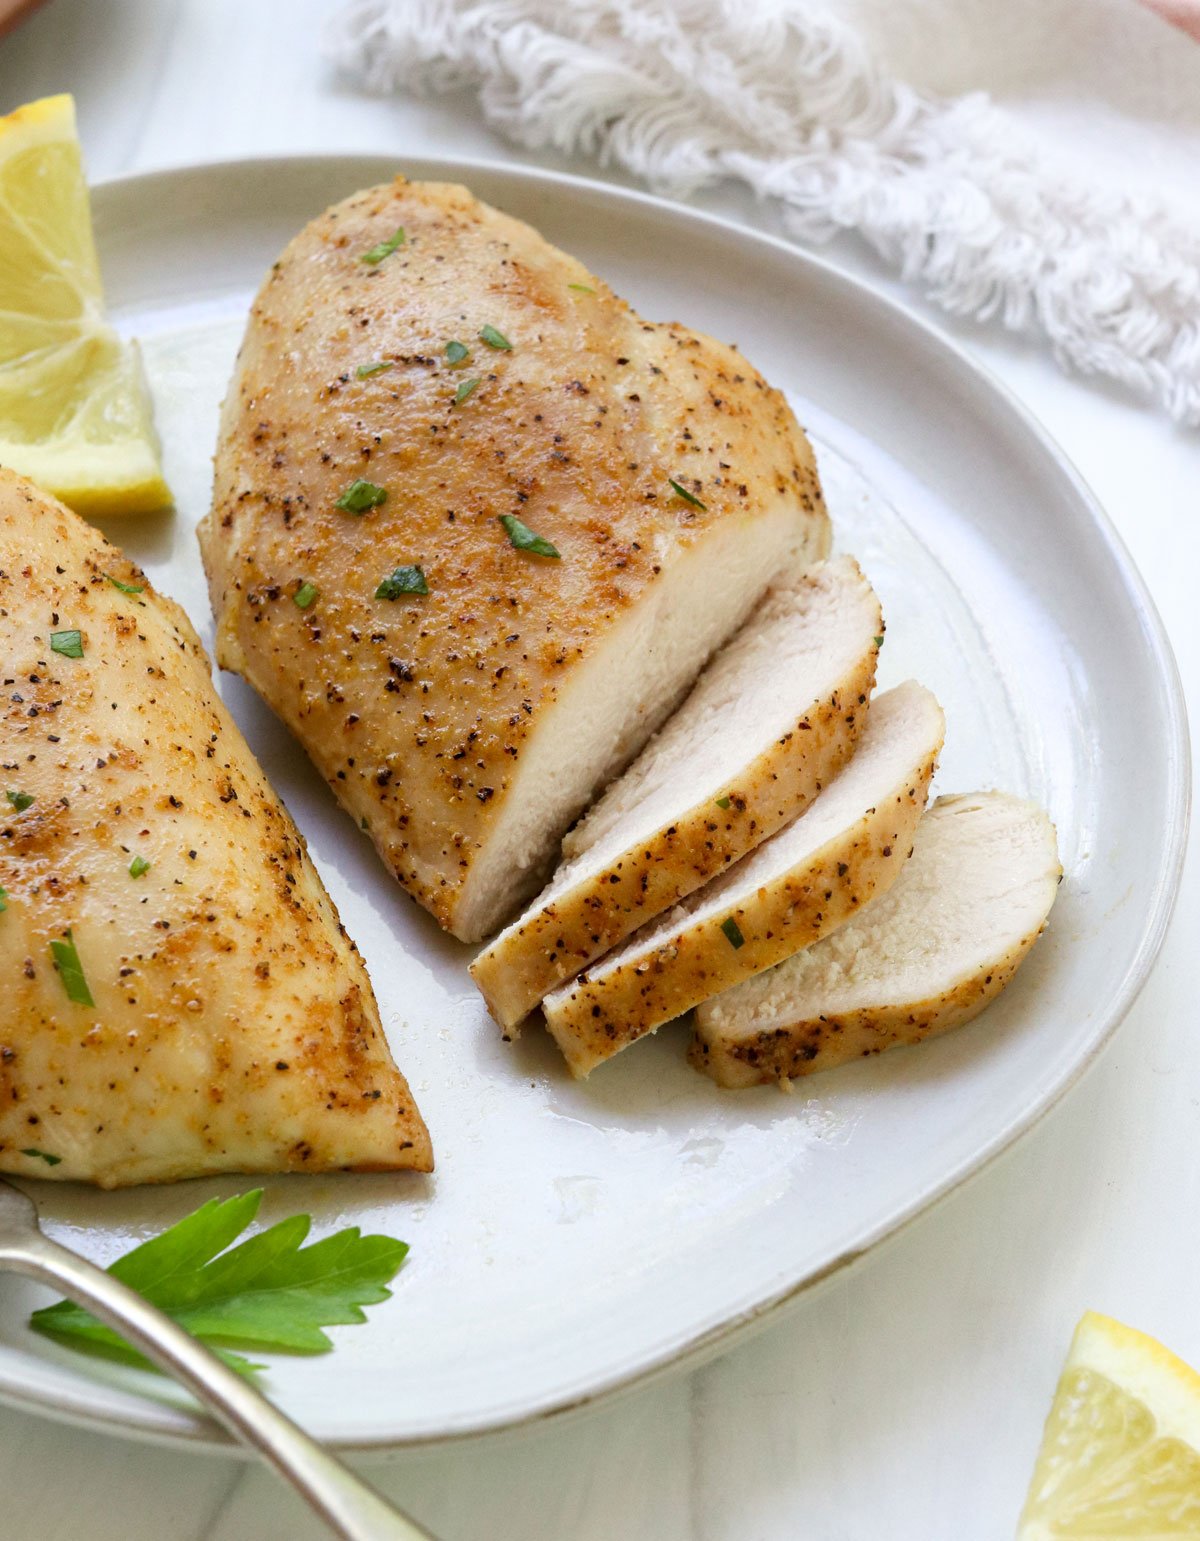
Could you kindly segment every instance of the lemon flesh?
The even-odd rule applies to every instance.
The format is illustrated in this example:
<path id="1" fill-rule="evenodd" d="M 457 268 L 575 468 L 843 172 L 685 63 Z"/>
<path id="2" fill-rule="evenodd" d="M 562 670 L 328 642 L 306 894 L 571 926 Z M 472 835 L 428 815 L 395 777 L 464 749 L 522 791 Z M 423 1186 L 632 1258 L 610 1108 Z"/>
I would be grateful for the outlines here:
<path id="1" fill-rule="evenodd" d="M 71 96 L 40 99 L 0 119 L 0 464 L 24 474 L 80 512 L 95 515 L 145 512 L 168 504 L 171 496 L 162 476 L 148 390 L 136 346 L 121 339 L 107 322 Z"/>
<path id="2" fill-rule="evenodd" d="M 1176 1541 L 1179 1537 L 1200 1538 L 1200 1376 L 1153 1339 L 1094 1312 L 1080 1321 L 1052 1404 L 1016 1541 Z"/>

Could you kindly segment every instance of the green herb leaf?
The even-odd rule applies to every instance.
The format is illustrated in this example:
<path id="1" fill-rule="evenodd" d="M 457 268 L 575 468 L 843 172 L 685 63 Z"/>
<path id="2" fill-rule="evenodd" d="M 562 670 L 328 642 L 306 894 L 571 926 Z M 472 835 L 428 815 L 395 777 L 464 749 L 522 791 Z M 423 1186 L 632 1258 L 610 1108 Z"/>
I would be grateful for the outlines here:
<path id="1" fill-rule="evenodd" d="M 479 378 L 472 378 L 463 381 L 458 387 L 455 393 L 454 400 L 454 405 L 460 405 L 469 398 L 481 382 Z"/>
<path id="2" fill-rule="evenodd" d="M 579 283 L 568 283 L 567 287 L 571 290 L 582 293 L 594 295 L 597 291 L 591 286 Z"/>
<path id="3" fill-rule="evenodd" d="M 543 557 L 560 558 L 560 553 L 552 543 L 537 535 L 515 515 L 500 515 L 499 520 L 505 529 L 512 545 L 516 548 Z"/>
<path id="4" fill-rule="evenodd" d="M 348 485 L 335 501 L 335 506 L 353 514 L 361 514 L 386 502 L 388 494 L 386 489 L 365 479 L 356 479 Z"/>
<path id="5" fill-rule="evenodd" d="M 68 997 L 72 1002 L 94 1008 L 95 1003 L 87 983 L 71 931 L 67 930 L 65 939 L 51 941 L 49 945 L 55 965 L 58 970 Z"/>
<path id="6" fill-rule="evenodd" d="M 323 1327 L 365 1322 L 364 1308 L 390 1298 L 389 1287 L 409 1249 L 404 1243 L 386 1236 L 363 1235 L 353 1226 L 305 1247 L 312 1219 L 304 1214 L 289 1217 L 233 1246 L 258 1213 L 261 1189 L 226 1200 L 214 1199 L 166 1231 L 121 1257 L 107 1271 L 139 1292 L 195 1336 L 211 1344 L 306 1353 L 327 1352 L 333 1346 Z M 64 1301 L 32 1313 L 31 1327 L 69 1346 L 102 1353 L 148 1369 L 148 1362 L 84 1309 Z M 218 1346 L 221 1356 L 245 1373 L 258 1367 Z"/>
<path id="7" fill-rule="evenodd" d="M 733 917 L 728 917 L 721 924 L 720 928 L 735 950 L 740 949 L 744 944 L 744 937 L 739 927 Z"/>
<path id="8" fill-rule="evenodd" d="M 34 803 L 35 799 L 33 794 L 15 790 L 7 790 L 5 795 L 10 804 L 17 813 L 22 812 Z"/>
<path id="9" fill-rule="evenodd" d="M 83 657 L 84 653 L 81 633 L 78 629 L 52 632 L 50 642 L 52 651 L 71 658 L 78 659 Z"/>
<path id="10" fill-rule="evenodd" d="M 724 810 L 728 810 L 731 805 L 731 800 L 728 796 L 724 796 L 715 800 L 718 807 Z"/>
<path id="11" fill-rule="evenodd" d="M 383 578 L 374 594 L 377 599 L 395 600 L 406 594 L 425 595 L 429 593 L 427 582 L 422 569 L 419 565 L 409 565 L 396 568 L 389 577 Z"/>
<path id="12" fill-rule="evenodd" d="M 293 601 L 302 610 L 311 606 L 318 596 L 318 590 L 312 582 L 305 579 L 293 595 Z"/>
<path id="13" fill-rule="evenodd" d="M 388 360 L 378 360 L 371 363 L 357 366 L 355 372 L 357 378 L 365 379 L 389 370 L 394 367 L 394 361 Z"/>
<path id="14" fill-rule="evenodd" d="M 45 1152 L 35 1148 L 24 1148 L 19 1153 L 31 1159 L 39 1159 L 52 1167 L 61 1163 L 62 1157 Z"/>
<path id="15" fill-rule="evenodd" d="M 880 649 L 883 645 L 884 639 L 883 635 L 878 635 L 873 638 L 876 650 Z"/>
<path id="16" fill-rule="evenodd" d="M 446 344 L 444 352 L 448 364 L 452 367 L 458 367 L 471 357 L 470 349 L 460 341 L 452 340 Z"/>
<path id="17" fill-rule="evenodd" d="M 497 350 L 512 351 L 512 343 L 494 327 L 486 323 L 481 329 L 479 335 L 482 340 L 490 347 Z"/>
<path id="18" fill-rule="evenodd" d="M 133 596 L 139 595 L 144 592 L 143 586 L 126 584 L 108 574 L 105 574 L 107 581 L 123 593 Z"/>
<path id="19" fill-rule="evenodd" d="M 706 504 L 674 479 L 669 478 L 669 483 L 675 494 L 689 504 L 702 510 L 706 510 Z"/>
<path id="20" fill-rule="evenodd" d="M 361 260 L 370 265 L 377 265 L 390 255 L 399 247 L 405 243 L 406 237 L 404 229 L 400 226 L 392 236 L 374 246 L 368 251 L 362 254 Z"/>
<path id="21" fill-rule="evenodd" d="M 360 829 L 365 832 L 370 830 L 370 821 L 365 815 L 360 818 Z"/>
<path id="22" fill-rule="evenodd" d="M 140 855 L 136 855 L 131 862 L 129 869 L 129 875 L 136 879 L 148 871 L 151 865 L 150 861 Z"/>
<path id="23" fill-rule="evenodd" d="M 6 889 L 0 886 L 0 913 L 4 913 L 7 909 L 8 894 Z"/>

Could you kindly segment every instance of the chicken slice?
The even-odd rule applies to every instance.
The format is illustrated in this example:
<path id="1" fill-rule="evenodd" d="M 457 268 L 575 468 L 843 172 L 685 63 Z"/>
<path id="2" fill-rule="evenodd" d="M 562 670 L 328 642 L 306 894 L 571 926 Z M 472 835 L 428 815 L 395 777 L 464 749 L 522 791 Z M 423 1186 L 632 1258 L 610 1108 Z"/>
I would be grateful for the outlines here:
<path id="1" fill-rule="evenodd" d="M 576 261 L 458 186 L 398 181 L 354 195 L 313 221 L 283 252 L 256 299 L 222 418 L 212 511 L 200 530 L 223 666 L 243 674 L 291 728 L 398 879 L 457 937 L 477 941 L 507 921 L 549 876 L 563 833 L 676 706 L 710 654 L 738 628 L 774 578 L 826 555 L 829 531 L 810 448 L 786 403 L 734 349 L 678 326 L 646 323 Z"/>
<path id="2" fill-rule="evenodd" d="M 367 974 L 289 818 L 216 694 L 206 658 L 184 614 L 91 527 L 26 481 L 0 470 L 0 651 L 3 657 L 3 725 L 0 729 L 0 977 L 6 982 L 0 1034 L 0 1171 L 117 1186 L 227 1172 L 431 1169 L 429 1137 L 404 1080 L 391 1061 Z"/>
<path id="3" fill-rule="evenodd" d="M 857 910 L 896 881 L 908 857 L 944 736 L 943 712 L 930 692 L 911 681 L 874 698 L 854 757 L 804 813 L 752 853 L 585 972 L 551 992 L 542 1004 L 547 1024 L 575 1076 L 582 1076 L 640 1037 L 711 996 L 779 962 L 847 922 Z"/>
<path id="4" fill-rule="evenodd" d="M 883 626 L 878 600 L 854 559 L 843 557 L 811 568 L 795 581 L 773 591 L 756 615 L 710 664 L 686 701 L 619 780 L 612 785 L 564 841 L 565 861 L 536 902 L 477 958 L 470 969 L 499 1025 L 511 1031 L 546 993 L 765 840 L 797 815 L 848 760 L 866 718 Z"/>
<path id="5" fill-rule="evenodd" d="M 1038 806 L 1000 792 L 939 797 L 918 824 L 913 854 L 893 886 L 833 934 L 777 966 L 699 1005 L 690 1057 L 694 1065 L 725 1087 L 738 1087 L 812 1073 L 940 1034 L 972 1020 L 1009 982 L 1045 926 L 1061 877 L 1054 827 Z"/>

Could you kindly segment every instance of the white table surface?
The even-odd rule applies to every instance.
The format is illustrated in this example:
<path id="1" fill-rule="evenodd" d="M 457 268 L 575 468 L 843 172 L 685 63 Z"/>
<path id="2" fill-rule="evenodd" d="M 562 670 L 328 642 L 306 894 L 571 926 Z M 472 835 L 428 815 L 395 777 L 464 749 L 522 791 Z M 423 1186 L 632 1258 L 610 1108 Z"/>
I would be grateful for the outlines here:
<path id="1" fill-rule="evenodd" d="M 823 1291 L 711 1366 L 642 1389 L 570 1423 L 389 1461 L 374 1478 L 447 1541 L 922 1541 L 990 1541 L 1011 1536 L 1049 1396 L 1076 1318 L 1092 1307 L 1150 1331 L 1200 1366 L 1200 1314 L 1194 1309 L 1200 1265 L 1200 992 L 1196 980 L 1200 866 L 1194 838 L 1181 901 L 1165 951 L 1143 996 L 1100 1060 L 1058 1109 L 1008 1155 Z M 0 111 L 59 89 L 75 92 L 91 176 L 258 152 L 342 149 L 513 157 L 465 99 L 418 102 L 361 98 L 332 78 L 317 45 L 330 0 L 58 0 L 0 47 Z M 142 1447 L 0 1409 L 0 1535 L 7 1541 L 276 1541 L 314 1541 L 325 1533 L 269 1476 L 226 1459 Z M 1179 431 L 1153 412 L 1063 378 L 1044 353 L 988 329 L 953 328 L 1040 416 L 1100 494 L 1146 576 L 1176 648 L 1193 711 L 1200 705 L 1200 638 L 1195 595 L 1200 558 L 1200 434 Z M 901 291 L 847 241 L 833 255 L 902 299 Z M 731 193 L 703 201 L 771 227 L 771 216 Z M 1145 123 L 1110 141 L 1144 143 Z"/>

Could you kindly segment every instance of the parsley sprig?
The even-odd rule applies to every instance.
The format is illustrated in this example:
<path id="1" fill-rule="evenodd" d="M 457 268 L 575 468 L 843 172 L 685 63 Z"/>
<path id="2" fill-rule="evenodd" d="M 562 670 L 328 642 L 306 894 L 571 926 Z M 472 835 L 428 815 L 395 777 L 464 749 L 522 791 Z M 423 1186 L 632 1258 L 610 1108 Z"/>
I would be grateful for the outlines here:
<path id="1" fill-rule="evenodd" d="M 507 532 L 510 542 L 514 548 L 539 556 L 551 558 L 560 558 L 560 552 L 552 543 L 537 534 L 515 515 L 500 515 L 499 521 Z"/>
<path id="2" fill-rule="evenodd" d="M 93 1008 L 96 1004 L 89 987 L 71 930 L 66 931 L 64 938 L 51 940 L 49 945 L 55 967 L 59 973 L 68 998 L 71 1002 Z"/>
<path id="3" fill-rule="evenodd" d="M 677 496 L 687 503 L 706 512 L 706 504 L 680 483 L 672 478 L 668 478 L 669 484 Z"/>
<path id="4" fill-rule="evenodd" d="M 404 1242 L 381 1235 L 362 1235 L 357 1227 L 347 1228 L 306 1247 L 312 1217 L 293 1215 L 234 1245 L 255 1219 L 263 1192 L 257 1190 L 225 1200 L 213 1199 L 163 1233 L 133 1249 L 110 1266 L 109 1273 L 137 1291 L 244 1374 L 260 1368 L 227 1346 L 310 1354 L 330 1351 L 333 1346 L 323 1327 L 365 1322 L 364 1307 L 382 1302 L 409 1249 Z M 153 1365 L 79 1305 L 64 1301 L 32 1313 L 31 1327 L 65 1345 L 146 1368 Z"/>
<path id="5" fill-rule="evenodd" d="M 500 351 L 512 351 L 512 343 L 496 328 L 490 324 L 484 324 L 479 333 L 480 338 L 492 349 Z"/>
<path id="6" fill-rule="evenodd" d="M 426 577 L 421 566 L 416 564 L 397 567 L 392 573 L 381 581 L 375 592 L 376 599 L 396 600 L 407 594 L 427 595 L 429 591 Z"/>
<path id="7" fill-rule="evenodd" d="M 376 266 L 383 261 L 405 243 L 406 237 L 404 228 L 400 226 L 392 236 L 380 242 L 366 252 L 361 255 L 361 261 L 372 266 Z"/>
<path id="8" fill-rule="evenodd" d="M 360 515 L 386 502 L 388 494 L 385 488 L 365 479 L 357 478 L 349 484 L 335 501 L 336 507 L 353 514 Z"/>
<path id="9" fill-rule="evenodd" d="M 84 655 L 84 651 L 81 631 L 76 629 L 51 632 L 50 643 L 52 651 L 66 657 L 80 660 Z"/>
<path id="10" fill-rule="evenodd" d="M 744 944 L 745 939 L 735 919 L 731 916 L 721 922 L 720 928 L 728 941 L 735 950 L 740 949 Z"/>

